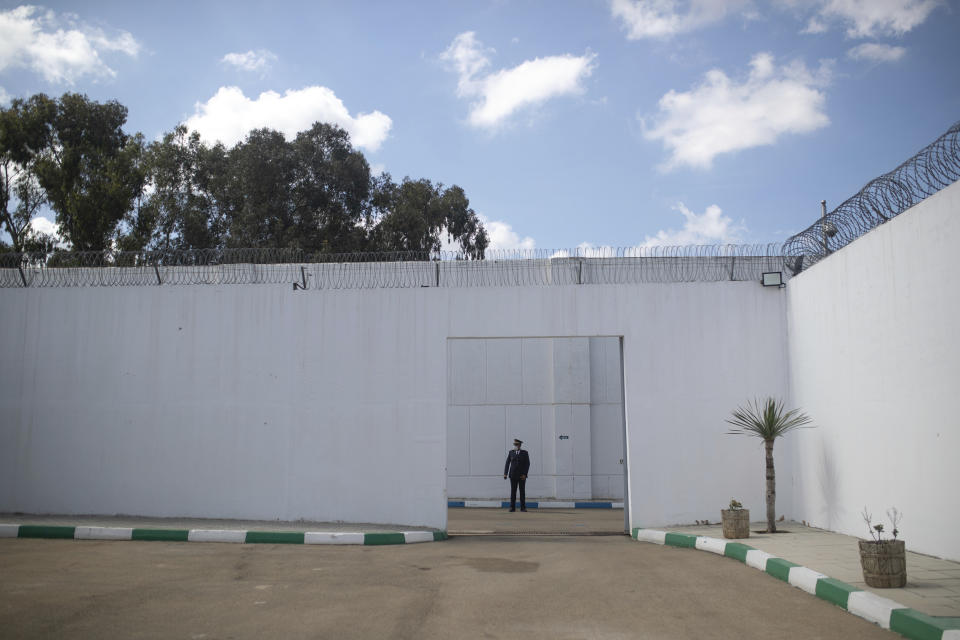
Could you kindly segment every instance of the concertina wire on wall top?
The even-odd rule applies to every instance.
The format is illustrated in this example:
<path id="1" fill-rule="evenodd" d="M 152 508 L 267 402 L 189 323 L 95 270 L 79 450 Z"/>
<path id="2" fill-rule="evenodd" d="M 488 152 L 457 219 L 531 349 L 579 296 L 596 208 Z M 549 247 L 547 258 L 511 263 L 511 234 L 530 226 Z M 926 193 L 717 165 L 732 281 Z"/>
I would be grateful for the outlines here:
<path id="1" fill-rule="evenodd" d="M 388 288 L 520 286 L 759 280 L 763 271 L 781 271 L 780 244 L 759 245 L 660 246 L 621 248 L 582 248 L 554 251 L 541 250 L 487 251 L 484 260 L 467 260 L 459 252 L 388 252 L 335 254 L 313 253 L 292 249 L 227 249 L 127 252 L 74 252 L 27 254 L 0 254 L 0 287 L 143 286 L 169 285 L 284 284 L 309 290 Z"/>
<path id="2" fill-rule="evenodd" d="M 794 275 L 960 178 L 960 121 L 939 138 L 892 171 L 869 182 L 863 189 L 806 229 L 781 244 L 608 247 L 561 250 L 487 250 L 483 260 L 468 260 L 459 252 L 388 252 L 329 254 L 290 249 L 227 249 L 28 253 L 0 253 L 0 288 L 47 287 L 264 284 L 289 284 L 295 289 L 313 290 L 387 288 L 518 286 L 695 282 L 759 280 L 764 272 L 786 270 L 785 276 Z"/>
<path id="3" fill-rule="evenodd" d="M 784 264 L 793 275 L 798 273 L 878 226 L 960 179 L 960 122 L 957 122 L 935 141 L 891 171 L 870 181 L 856 194 L 801 232 L 787 239 L 783 246 Z"/>

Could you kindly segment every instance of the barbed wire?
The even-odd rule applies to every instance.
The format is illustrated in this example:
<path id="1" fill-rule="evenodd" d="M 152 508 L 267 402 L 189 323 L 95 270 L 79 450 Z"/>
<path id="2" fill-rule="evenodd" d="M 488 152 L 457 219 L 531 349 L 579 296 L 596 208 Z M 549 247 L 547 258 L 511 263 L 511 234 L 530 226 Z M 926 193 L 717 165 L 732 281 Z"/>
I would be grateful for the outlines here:
<path id="1" fill-rule="evenodd" d="M 285 284 L 308 290 L 387 288 L 529 286 L 760 280 L 764 271 L 782 271 L 781 244 L 756 245 L 715 245 L 608 247 L 583 247 L 561 250 L 488 250 L 483 260 L 472 260 L 460 252 L 387 252 L 334 254 L 314 253 L 291 249 L 218 249 L 177 251 L 12 253 L 0 254 L 0 288 L 52 287 L 265 284 Z"/>
<path id="2" fill-rule="evenodd" d="M 893 170 L 869 182 L 857 193 L 803 231 L 787 239 L 783 246 L 784 263 L 791 274 L 796 274 L 878 226 L 960 179 L 960 122 L 957 122 L 936 140 Z"/>

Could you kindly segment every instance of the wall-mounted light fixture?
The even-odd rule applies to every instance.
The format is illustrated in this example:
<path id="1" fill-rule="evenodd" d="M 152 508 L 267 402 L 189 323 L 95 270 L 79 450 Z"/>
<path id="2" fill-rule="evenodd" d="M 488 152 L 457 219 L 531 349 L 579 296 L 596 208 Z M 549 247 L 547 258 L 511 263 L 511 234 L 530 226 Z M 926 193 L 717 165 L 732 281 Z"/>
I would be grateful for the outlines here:
<path id="1" fill-rule="evenodd" d="M 785 285 L 783 281 L 782 272 L 764 272 L 762 275 L 762 282 L 763 286 L 768 287 L 774 286 L 777 287 L 784 287 Z"/>

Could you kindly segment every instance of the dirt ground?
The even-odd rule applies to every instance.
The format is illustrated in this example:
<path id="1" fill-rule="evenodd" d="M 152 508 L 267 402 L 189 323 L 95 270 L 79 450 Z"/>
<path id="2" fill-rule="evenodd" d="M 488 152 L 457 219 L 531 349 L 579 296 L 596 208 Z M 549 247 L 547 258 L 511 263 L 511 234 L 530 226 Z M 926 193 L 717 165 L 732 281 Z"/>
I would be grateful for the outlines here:
<path id="1" fill-rule="evenodd" d="M 705 553 L 641 543 L 617 535 L 579 536 L 455 535 L 445 542 L 377 547 L 0 539 L 0 635 L 4 638 L 171 638 L 200 639 L 277 637 L 290 638 L 635 638 L 664 640 L 698 638 L 795 638 L 890 639 L 899 637 L 738 562 Z M 501 515 L 488 512 L 488 522 L 497 522 Z"/>

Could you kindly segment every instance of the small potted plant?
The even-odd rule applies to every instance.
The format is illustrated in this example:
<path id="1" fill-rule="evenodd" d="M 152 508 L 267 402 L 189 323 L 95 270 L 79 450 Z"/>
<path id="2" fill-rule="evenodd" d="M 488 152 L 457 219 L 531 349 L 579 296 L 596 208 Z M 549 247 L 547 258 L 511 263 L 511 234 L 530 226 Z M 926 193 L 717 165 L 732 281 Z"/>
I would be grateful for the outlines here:
<path id="1" fill-rule="evenodd" d="M 892 525 L 892 539 L 883 539 L 884 527 L 883 523 L 873 524 L 871 514 L 866 509 L 861 513 L 871 535 L 871 540 L 859 540 L 859 546 L 861 563 L 864 579 L 867 585 L 876 588 L 900 588 L 906 585 L 905 541 L 896 539 L 899 533 L 898 525 L 903 515 L 895 508 L 886 511 Z"/>
<path id="2" fill-rule="evenodd" d="M 744 509 L 741 503 L 735 499 L 731 499 L 728 509 L 721 509 L 723 537 L 730 539 L 748 538 L 750 534 L 749 526 L 750 522 L 749 509 Z"/>

